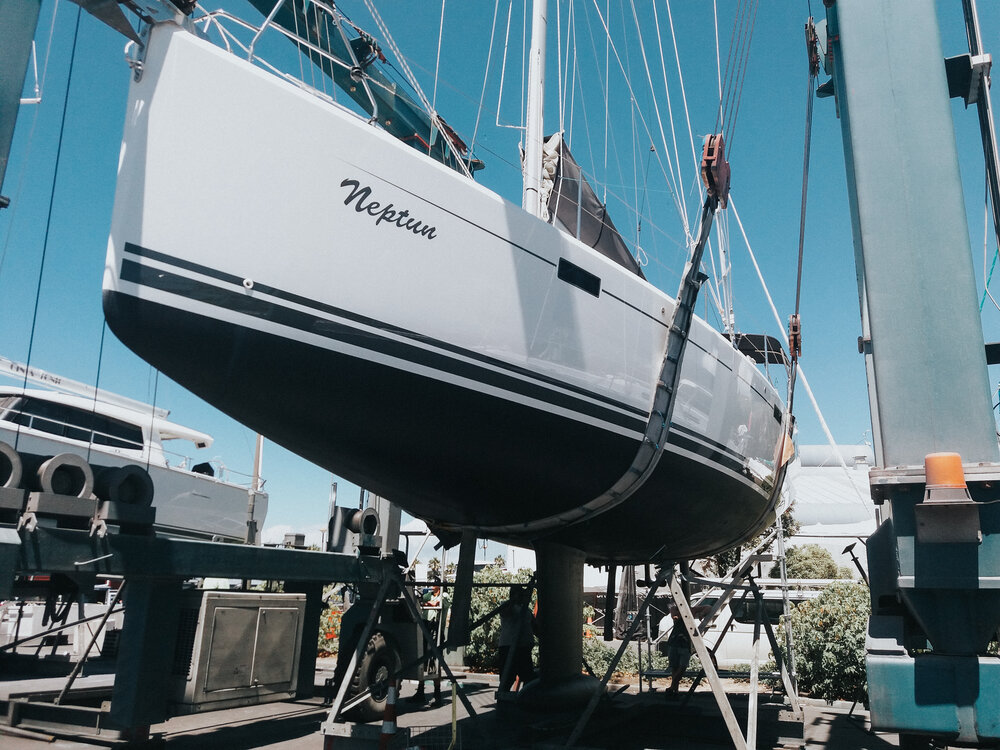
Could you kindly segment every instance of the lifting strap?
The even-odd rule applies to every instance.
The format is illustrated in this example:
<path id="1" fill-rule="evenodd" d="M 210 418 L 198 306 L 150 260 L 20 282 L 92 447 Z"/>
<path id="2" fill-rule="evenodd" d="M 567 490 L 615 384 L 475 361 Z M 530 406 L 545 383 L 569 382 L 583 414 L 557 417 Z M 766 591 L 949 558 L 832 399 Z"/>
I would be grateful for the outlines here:
<path id="1" fill-rule="evenodd" d="M 479 528 L 489 535 L 502 535 L 508 533 L 533 533 L 559 530 L 591 519 L 623 503 L 646 482 L 655 469 L 667 443 L 678 384 L 683 353 L 689 336 L 699 289 L 707 277 L 701 270 L 702 256 L 712 227 L 715 211 L 728 197 L 729 171 L 722 134 L 706 136 L 701 170 L 708 192 L 702 209 L 699 232 L 691 256 L 686 264 L 669 324 L 666 349 L 655 391 L 652 409 L 646 427 L 644 437 L 630 466 L 614 485 L 593 500 L 559 514 L 515 524 Z"/>

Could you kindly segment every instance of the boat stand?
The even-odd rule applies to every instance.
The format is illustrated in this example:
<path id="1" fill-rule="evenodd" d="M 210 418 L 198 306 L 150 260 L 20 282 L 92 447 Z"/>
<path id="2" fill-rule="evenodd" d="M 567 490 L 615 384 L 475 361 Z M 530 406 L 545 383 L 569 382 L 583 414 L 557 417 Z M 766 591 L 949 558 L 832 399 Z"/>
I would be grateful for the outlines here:
<path id="1" fill-rule="evenodd" d="M 727 727 L 736 750 L 748 750 L 756 746 L 758 697 L 759 656 L 757 651 L 762 623 L 781 674 L 783 684 L 796 720 L 802 720 L 803 713 L 769 621 L 765 615 L 763 599 L 759 588 L 751 576 L 746 575 L 747 587 L 732 585 L 727 600 L 739 589 L 748 590 L 753 596 L 756 603 L 756 619 L 754 633 L 748 708 L 747 731 L 744 737 L 714 663 L 714 650 L 709 650 L 702 633 L 710 624 L 713 616 L 711 612 L 699 623 L 694 616 L 689 602 L 682 589 L 678 575 L 671 575 L 668 579 L 668 584 L 682 621 L 701 664 L 703 673 L 708 682 Z M 685 703 L 700 682 L 701 674 L 694 682 L 685 697 Z"/>
<path id="2" fill-rule="evenodd" d="M 757 651 L 762 625 L 770 643 L 794 717 L 801 722 L 804 715 L 772 628 L 765 614 L 763 596 L 752 575 L 755 566 L 771 558 L 759 552 L 773 540 L 770 534 L 760 545 L 746 555 L 724 580 L 714 580 L 692 577 L 688 580 L 723 589 L 723 593 L 700 621 L 695 618 L 690 603 L 681 586 L 682 575 L 673 566 L 659 569 L 656 580 L 647 593 L 624 639 L 601 681 L 601 689 L 597 691 L 580 717 L 566 745 L 570 747 L 576 743 L 585 728 L 622 656 L 632 640 L 659 588 L 667 584 L 702 667 L 702 673 L 698 676 L 685 696 L 684 706 L 704 675 L 707 679 L 731 737 L 735 750 L 749 750 L 756 746 L 759 662 Z M 744 737 L 714 663 L 714 649 L 709 650 L 702 635 L 712 624 L 720 612 L 740 590 L 744 596 L 752 595 L 756 603 L 756 621 L 754 633 L 754 654 L 751 664 L 751 680 L 748 711 L 747 732 Z M 716 644 L 717 649 L 728 630 L 729 623 Z M 656 676 L 668 676 L 668 672 Z"/>
<path id="3" fill-rule="evenodd" d="M 347 677 L 353 674 L 360 661 L 387 599 L 398 595 L 405 604 L 408 611 L 420 630 L 427 648 L 423 655 L 413 662 L 402 665 L 395 673 L 388 676 L 390 684 L 409 669 L 434 657 L 455 686 L 458 680 L 445 660 L 443 652 L 421 615 L 413 594 L 398 570 L 390 570 L 382 581 L 371 607 L 368 617 L 347 666 L 343 671 L 339 687 L 326 719 L 320 727 L 320 734 L 327 738 L 323 746 L 332 746 L 334 737 L 344 737 L 337 721 L 340 715 L 365 700 L 370 692 L 370 688 L 346 700 L 346 695 L 351 680 Z M 462 690 L 457 690 L 456 694 L 470 717 L 475 719 L 477 715 L 471 703 Z"/>

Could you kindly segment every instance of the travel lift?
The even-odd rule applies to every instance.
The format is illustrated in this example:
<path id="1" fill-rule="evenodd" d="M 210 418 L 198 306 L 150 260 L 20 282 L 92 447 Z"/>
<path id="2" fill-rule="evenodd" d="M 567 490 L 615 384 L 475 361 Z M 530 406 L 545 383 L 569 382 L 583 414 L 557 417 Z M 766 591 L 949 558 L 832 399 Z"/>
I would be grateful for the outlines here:
<path id="1" fill-rule="evenodd" d="M 824 0 L 827 17 L 820 33 L 825 69 L 834 78 L 819 93 L 834 93 L 843 136 L 863 329 L 858 348 L 865 355 L 877 466 L 870 474 L 872 495 L 881 512 L 881 525 L 867 542 L 872 604 L 866 649 L 872 728 L 900 733 L 902 747 L 928 747 L 933 740 L 975 747 L 1000 742 L 1000 658 L 986 654 L 1000 621 L 1000 463 L 967 222 L 949 96 L 978 104 L 995 211 L 998 203 L 994 138 L 987 96 L 989 58 L 980 52 L 974 0 L 964 0 L 970 53 L 944 63 L 934 0 Z"/>

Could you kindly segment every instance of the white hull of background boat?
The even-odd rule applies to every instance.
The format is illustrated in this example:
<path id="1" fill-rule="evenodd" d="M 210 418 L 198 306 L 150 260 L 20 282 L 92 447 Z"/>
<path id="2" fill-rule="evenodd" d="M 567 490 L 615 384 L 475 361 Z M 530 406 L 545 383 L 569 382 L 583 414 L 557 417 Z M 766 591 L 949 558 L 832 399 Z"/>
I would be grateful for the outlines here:
<path id="1" fill-rule="evenodd" d="M 169 24 L 153 28 L 141 79 L 131 85 L 104 286 L 106 316 L 113 331 L 141 356 L 214 405 L 277 443 L 441 526 L 489 529 L 539 519 L 579 506 L 607 490 L 628 469 L 646 427 L 674 300 L 630 272 L 487 190 L 367 124 L 363 119 Z M 685 355 L 671 438 L 655 473 L 629 501 L 589 522 L 546 533 L 544 537 L 586 550 L 591 559 L 647 559 L 655 553 L 682 559 L 704 555 L 738 542 L 770 520 L 782 403 L 756 366 L 698 318 Z M 539 532 L 499 534 L 531 543 Z"/>
<path id="2" fill-rule="evenodd" d="M 24 453 L 49 456 L 65 453 L 72 453 L 88 458 L 92 464 L 111 467 L 137 465 L 147 470 L 154 488 L 153 503 L 156 513 L 155 528 L 158 534 L 171 537 L 242 542 L 247 538 L 248 490 L 181 468 L 156 466 L 124 457 L 73 441 L 32 435 L 23 430 L 19 437 L 16 430 L 0 426 L 0 440 Z M 255 517 L 262 519 L 266 513 L 267 497 L 258 495 Z"/>

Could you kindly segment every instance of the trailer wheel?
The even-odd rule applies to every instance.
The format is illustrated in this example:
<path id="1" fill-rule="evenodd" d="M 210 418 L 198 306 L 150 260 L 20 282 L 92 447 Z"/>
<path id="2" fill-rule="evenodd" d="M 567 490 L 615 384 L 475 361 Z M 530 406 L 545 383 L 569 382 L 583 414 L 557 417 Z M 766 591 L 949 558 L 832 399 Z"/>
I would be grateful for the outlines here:
<path id="1" fill-rule="evenodd" d="M 389 677 L 401 667 L 401 660 L 396 648 L 380 633 L 375 633 L 369 640 L 359 667 L 353 676 L 349 695 L 356 695 L 371 687 L 371 691 L 366 700 L 346 713 L 350 719 L 362 722 L 369 722 L 381 719 L 385 709 Z"/>

